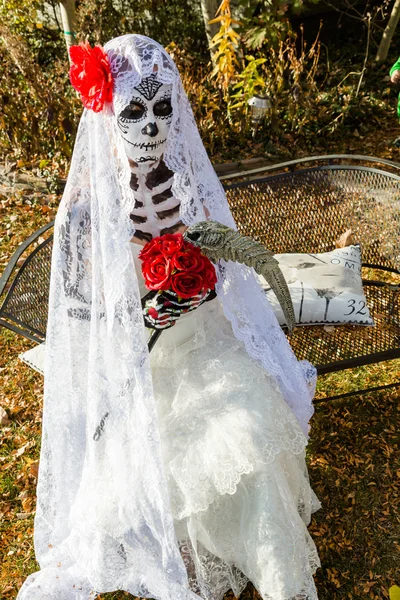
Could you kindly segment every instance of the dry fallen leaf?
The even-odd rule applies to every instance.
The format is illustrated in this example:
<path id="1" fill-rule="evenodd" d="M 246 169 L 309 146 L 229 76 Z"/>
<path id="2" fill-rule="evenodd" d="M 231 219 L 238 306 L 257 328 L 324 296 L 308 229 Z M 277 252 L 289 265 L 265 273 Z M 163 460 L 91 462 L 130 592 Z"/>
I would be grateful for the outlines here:
<path id="1" fill-rule="evenodd" d="M 37 461 L 31 464 L 29 469 L 30 475 L 36 478 L 38 477 L 39 462 Z"/>
<path id="2" fill-rule="evenodd" d="M 353 233 L 351 229 L 348 229 L 346 232 L 341 235 L 335 243 L 336 248 L 342 248 L 351 245 L 355 243 L 354 240 Z"/>
<path id="3" fill-rule="evenodd" d="M 13 451 L 11 454 L 14 456 L 19 457 L 28 449 L 34 446 L 34 442 L 27 442 L 25 445 L 18 449 Z"/>
<path id="4" fill-rule="evenodd" d="M 0 424 L 3 425 L 8 424 L 10 421 L 8 417 L 7 413 L 1 406 L 0 408 Z"/>

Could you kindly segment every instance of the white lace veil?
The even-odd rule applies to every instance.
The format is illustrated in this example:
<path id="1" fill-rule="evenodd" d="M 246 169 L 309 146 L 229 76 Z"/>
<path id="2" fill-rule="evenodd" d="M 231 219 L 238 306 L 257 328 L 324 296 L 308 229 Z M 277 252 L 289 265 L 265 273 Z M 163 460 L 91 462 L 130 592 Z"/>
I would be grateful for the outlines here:
<path id="1" fill-rule="evenodd" d="M 135 596 L 175 600 L 197 596 L 189 590 L 187 575 L 177 544 L 162 461 L 154 395 L 137 279 L 129 244 L 135 229 L 129 217 L 134 201 L 129 185 L 130 171 L 114 115 L 129 103 L 133 88 L 157 66 L 159 81 L 172 84 L 173 117 L 164 158 L 167 165 L 174 173 L 173 193 L 181 201 L 181 219 L 188 225 L 204 218 L 204 205 L 214 220 L 235 227 L 223 190 L 204 149 L 174 62 L 159 44 L 143 36 L 129 35 L 114 39 L 105 46 L 114 79 L 114 106 L 107 106 L 98 114 L 85 109 L 80 123 L 69 176 L 55 223 L 46 350 L 43 428 L 35 526 L 35 551 L 41 570 L 26 579 L 17 600 L 78 600 L 95 597 L 96 593 L 124 589 Z M 308 364 L 308 384 L 303 366 L 297 362 L 251 269 L 227 262 L 218 267 L 218 295 L 237 338 L 243 341 L 250 356 L 259 361 L 277 380 L 284 397 L 293 410 L 305 432 L 312 413 L 311 386 L 315 370 Z"/>

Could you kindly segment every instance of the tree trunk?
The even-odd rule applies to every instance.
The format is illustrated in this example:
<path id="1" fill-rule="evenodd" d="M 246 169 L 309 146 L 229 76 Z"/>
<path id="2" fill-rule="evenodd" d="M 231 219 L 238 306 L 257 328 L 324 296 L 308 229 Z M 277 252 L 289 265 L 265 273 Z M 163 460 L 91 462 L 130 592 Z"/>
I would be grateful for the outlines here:
<path id="1" fill-rule="evenodd" d="M 200 0 L 201 7 L 205 28 L 207 38 L 209 47 L 213 38 L 218 32 L 220 28 L 218 23 L 210 24 L 209 21 L 215 18 L 218 9 L 220 4 L 220 0 Z M 210 48 L 210 54 L 212 59 L 215 52 L 215 49 Z"/>
<path id="2" fill-rule="evenodd" d="M 400 17 L 400 0 L 395 0 L 394 6 L 393 6 L 389 20 L 383 34 L 375 59 L 378 62 L 384 61 L 387 57 L 388 51 L 396 28 Z"/>
<path id="3" fill-rule="evenodd" d="M 76 21 L 75 4 L 75 0 L 60 0 L 60 9 L 62 20 L 64 33 L 68 56 L 69 58 L 69 49 L 72 45 L 76 44 L 75 31 Z"/>

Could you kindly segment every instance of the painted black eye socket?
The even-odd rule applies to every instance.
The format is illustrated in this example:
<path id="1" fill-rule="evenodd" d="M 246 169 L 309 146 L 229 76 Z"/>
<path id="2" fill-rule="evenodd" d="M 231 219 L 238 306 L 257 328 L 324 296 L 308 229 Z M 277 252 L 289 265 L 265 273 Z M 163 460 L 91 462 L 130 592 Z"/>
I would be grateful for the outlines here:
<path id="1" fill-rule="evenodd" d="M 163 99 L 155 104 L 153 109 L 156 116 L 167 116 L 171 114 L 172 113 L 172 109 L 171 100 L 169 99 Z"/>
<path id="2" fill-rule="evenodd" d="M 131 102 L 128 106 L 123 109 L 119 116 L 122 118 L 134 121 L 139 120 L 144 116 L 146 110 L 145 106 L 137 102 Z"/>

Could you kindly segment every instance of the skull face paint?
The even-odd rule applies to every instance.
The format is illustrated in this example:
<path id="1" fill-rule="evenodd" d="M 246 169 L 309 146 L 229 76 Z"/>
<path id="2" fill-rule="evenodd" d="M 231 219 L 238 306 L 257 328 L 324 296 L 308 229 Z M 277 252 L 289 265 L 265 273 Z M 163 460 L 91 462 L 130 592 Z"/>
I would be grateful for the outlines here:
<path id="1" fill-rule="evenodd" d="M 145 79 L 136 87 L 129 105 L 125 107 L 117 117 L 117 123 L 123 139 L 126 153 L 131 160 L 138 164 L 146 163 L 149 165 L 159 160 L 163 153 L 172 119 L 171 90 L 173 85 L 160 83 L 157 79 L 157 74 L 155 73 Z"/>

